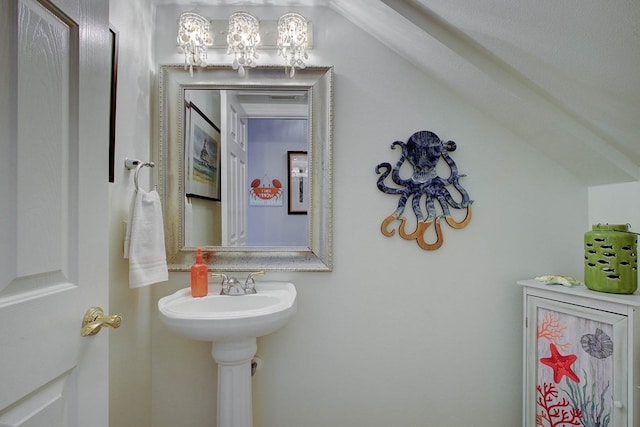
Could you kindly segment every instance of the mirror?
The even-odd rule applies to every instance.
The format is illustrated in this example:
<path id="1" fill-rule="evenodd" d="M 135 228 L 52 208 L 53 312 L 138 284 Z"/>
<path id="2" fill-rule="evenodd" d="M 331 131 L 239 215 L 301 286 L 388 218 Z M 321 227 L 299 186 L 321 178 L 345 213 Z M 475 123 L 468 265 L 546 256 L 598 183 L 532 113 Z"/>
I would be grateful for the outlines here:
<path id="1" fill-rule="evenodd" d="M 301 167 L 307 163 L 309 139 L 308 124 L 309 113 L 308 94 L 306 90 L 270 90 L 186 89 L 184 93 L 185 115 L 184 119 L 185 179 L 184 246 L 309 246 L 308 208 L 309 192 L 307 167 Z"/>
<path id="2" fill-rule="evenodd" d="M 243 79 L 229 66 L 210 66 L 194 71 L 193 77 L 181 64 L 160 66 L 156 156 L 158 165 L 158 189 L 164 205 L 165 235 L 168 267 L 172 271 L 188 271 L 193 263 L 196 244 L 205 250 L 205 260 L 212 270 L 225 271 L 286 270 L 291 271 L 330 271 L 332 267 L 332 99 L 333 67 L 308 67 L 297 72 L 294 78 L 286 78 L 281 67 L 260 67 L 250 70 Z M 266 135 L 264 130 L 283 122 L 293 127 L 288 131 L 276 131 L 275 135 L 297 135 L 295 140 L 284 141 L 278 136 L 279 144 L 262 149 L 275 159 L 266 162 L 251 162 L 251 157 L 268 158 L 248 142 L 249 166 L 239 174 L 234 166 L 233 140 L 240 135 Z M 248 239 L 243 234 L 247 228 L 248 211 L 261 212 L 262 230 L 275 230 L 272 236 Z M 246 108 L 249 127 L 245 128 L 232 112 Z M 210 173 L 207 180 L 196 176 L 203 162 Z M 267 199 L 269 191 L 276 197 L 270 203 Z M 267 109 L 264 99 L 269 99 L 272 105 Z M 199 107 L 208 102 L 214 107 Z M 204 129 L 206 136 L 198 136 Z M 244 214 L 236 214 L 244 208 Z"/>

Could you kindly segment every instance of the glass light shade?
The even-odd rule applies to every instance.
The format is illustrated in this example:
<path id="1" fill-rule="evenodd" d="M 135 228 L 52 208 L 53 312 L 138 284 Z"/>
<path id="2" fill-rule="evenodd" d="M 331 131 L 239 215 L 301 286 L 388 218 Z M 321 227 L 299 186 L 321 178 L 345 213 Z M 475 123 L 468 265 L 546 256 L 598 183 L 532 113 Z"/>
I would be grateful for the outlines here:
<path id="1" fill-rule="evenodd" d="M 294 76 L 296 67 L 303 69 L 306 67 L 306 62 L 308 58 L 307 52 L 308 38 L 308 26 L 307 19 L 302 15 L 295 13 L 287 13 L 280 17 L 278 23 L 278 35 L 277 44 L 278 54 L 284 58 L 285 62 L 285 72 L 289 73 L 290 77 Z"/>
<path id="2" fill-rule="evenodd" d="M 255 60 L 258 56 L 256 50 L 256 46 L 260 43 L 259 24 L 258 19 L 247 13 L 243 12 L 236 12 L 231 15 L 229 19 L 229 30 L 227 36 L 227 45 L 228 43 L 227 53 L 235 55 L 232 65 L 233 69 L 238 71 L 241 77 L 245 75 L 245 67 L 254 68 L 257 64 Z"/>
<path id="3" fill-rule="evenodd" d="M 185 54 L 185 70 L 188 66 L 191 74 L 193 66 L 206 66 L 207 52 L 207 47 L 213 45 L 213 39 L 210 33 L 209 22 L 205 17 L 192 12 L 185 12 L 180 15 L 177 40 L 179 48 Z"/>

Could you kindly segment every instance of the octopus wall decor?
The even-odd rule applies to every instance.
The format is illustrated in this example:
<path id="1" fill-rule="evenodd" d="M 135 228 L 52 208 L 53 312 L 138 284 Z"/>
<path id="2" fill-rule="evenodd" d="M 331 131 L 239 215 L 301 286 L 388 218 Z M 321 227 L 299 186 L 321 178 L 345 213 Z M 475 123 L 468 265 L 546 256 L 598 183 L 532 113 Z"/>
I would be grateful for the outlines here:
<path id="1" fill-rule="evenodd" d="M 398 232 L 401 237 L 407 240 L 415 240 L 423 250 L 435 250 L 441 247 L 444 241 L 440 222 L 443 217 L 450 227 L 458 229 L 465 228 L 471 219 L 471 206 L 473 202 L 466 191 L 459 182 L 459 179 L 467 175 L 460 175 L 456 165 L 449 153 L 456 150 L 456 144 L 452 141 L 443 142 L 434 132 L 424 130 L 413 133 L 406 143 L 397 140 L 391 144 L 391 149 L 401 148 L 402 153 L 394 168 L 387 162 L 380 163 L 375 170 L 378 175 L 377 185 L 379 190 L 387 194 L 400 196 L 396 210 L 382 221 L 381 232 L 388 237 L 395 235 L 395 229 L 388 229 L 394 221 L 399 220 Z M 403 214 L 409 198 L 416 218 L 416 229 L 410 233 L 406 232 L 405 227 L 407 219 Z M 436 168 L 441 158 L 445 161 L 450 171 L 447 178 L 439 176 Z M 406 161 L 413 170 L 411 176 L 407 178 L 401 177 L 401 169 Z M 395 186 L 385 185 L 385 179 L 390 175 Z M 451 209 L 461 210 L 455 217 L 464 217 L 458 220 L 454 219 Z M 425 237 L 431 224 L 435 225 L 433 231 L 429 231 L 429 237 Z"/>

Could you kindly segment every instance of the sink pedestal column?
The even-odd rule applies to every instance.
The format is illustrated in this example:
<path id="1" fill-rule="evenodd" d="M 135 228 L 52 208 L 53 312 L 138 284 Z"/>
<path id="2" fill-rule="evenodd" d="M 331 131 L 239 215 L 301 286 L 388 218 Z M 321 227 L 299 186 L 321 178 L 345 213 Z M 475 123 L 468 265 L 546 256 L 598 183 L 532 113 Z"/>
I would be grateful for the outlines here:
<path id="1" fill-rule="evenodd" d="M 213 342 L 212 355 L 218 366 L 217 411 L 217 427 L 252 427 L 252 396 L 251 373 L 251 362 L 257 351 L 257 338 L 246 338 L 237 340 Z"/>

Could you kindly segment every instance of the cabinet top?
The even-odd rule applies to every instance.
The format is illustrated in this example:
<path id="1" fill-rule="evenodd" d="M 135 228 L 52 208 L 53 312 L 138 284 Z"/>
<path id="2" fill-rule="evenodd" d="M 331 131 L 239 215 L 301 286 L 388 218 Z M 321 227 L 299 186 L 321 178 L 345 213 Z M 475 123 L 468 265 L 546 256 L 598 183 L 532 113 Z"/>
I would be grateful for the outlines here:
<path id="1" fill-rule="evenodd" d="M 518 280 L 517 284 L 525 287 L 560 293 L 570 295 L 574 295 L 601 301 L 606 301 L 640 307 L 640 294 L 637 292 L 633 294 L 617 294 L 594 291 L 588 288 L 584 284 L 572 287 L 568 287 L 560 285 L 549 285 L 534 279 Z"/>

